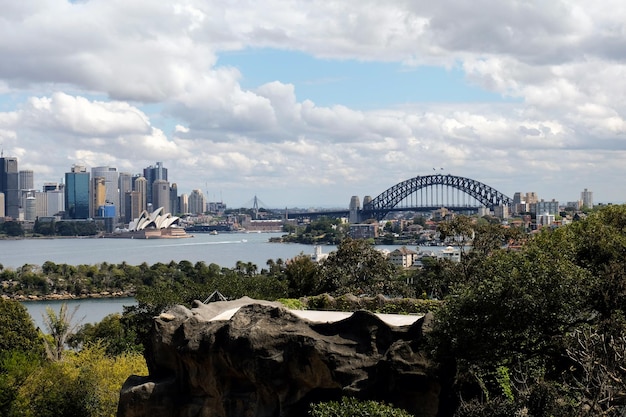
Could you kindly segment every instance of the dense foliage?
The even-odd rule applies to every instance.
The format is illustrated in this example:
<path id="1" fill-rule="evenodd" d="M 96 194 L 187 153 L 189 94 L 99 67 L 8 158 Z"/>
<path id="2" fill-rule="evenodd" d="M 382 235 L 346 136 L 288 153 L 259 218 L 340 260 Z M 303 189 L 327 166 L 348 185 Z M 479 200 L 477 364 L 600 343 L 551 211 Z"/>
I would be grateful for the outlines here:
<path id="1" fill-rule="evenodd" d="M 439 284 L 445 291 L 445 301 L 438 312 L 432 347 L 453 389 L 452 396 L 457 399 L 449 413 L 458 416 L 494 416 L 517 415 L 540 416 L 619 416 L 626 410 L 626 344 L 624 340 L 626 304 L 626 206 L 609 206 L 591 215 L 586 219 L 564 227 L 544 230 L 532 238 L 518 251 L 497 249 L 483 252 L 480 256 L 470 256 L 460 265 L 452 267 L 454 279 Z"/>
<path id="2" fill-rule="evenodd" d="M 460 217 L 439 226 L 440 239 L 474 244 L 466 248 L 460 263 L 424 258 L 422 269 L 396 270 L 368 241 L 343 239 L 327 260 L 320 265 L 303 255 L 287 261 L 270 259 L 262 269 L 253 263 L 238 262 L 234 268 L 183 261 L 150 265 L 106 264 L 76 266 L 46 262 L 43 266 L 25 265 L 16 269 L 0 268 L 0 281 L 5 296 L 115 292 L 135 295 L 138 303 L 123 314 L 106 317 L 101 323 L 73 329 L 67 312 L 48 312 L 51 326 L 46 336 L 36 331 L 25 310 L 18 302 L 0 299 L 0 416 L 34 415 L 112 415 L 122 381 L 132 373 L 145 373 L 145 365 L 139 355 L 153 316 L 170 305 L 203 300 L 217 289 L 228 298 L 249 297 L 274 300 L 290 298 L 289 304 L 319 309 L 351 309 L 358 308 L 397 313 L 435 311 L 435 323 L 429 339 L 429 352 L 438 364 L 442 386 L 440 416 L 470 417 L 520 416 L 541 417 L 621 416 L 626 409 L 626 206 L 609 206 L 590 214 L 587 218 L 559 228 L 546 228 L 531 236 L 490 222 Z M 348 415 L 403 415 L 380 404 L 344 403 L 320 404 L 310 412 L 317 416 Z M 45 345 L 58 349 L 58 355 L 45 356 Z M 390 303 L 381 303 L 382 295 L 399 297 Z M 514 240 L 516 251 L 505 246 Z"/>
<path id="3" fill-rule="evenodd" d="M 100 342 L 95 338 L 85 343 L 80 350 L 68 350 L 66 342 L 75 326 L 65 304 L 58 313 L 51 310 L 47 311 L 46 321 L 49 333 L 44 334 L 37 331 L 26 309 L 19 302 L 0 298 L 0 393 L 0 416 L 12 417 L 73 416 L 115 416 L 120 389 L 124 381 L 132 374 L 146 374 L 147 369 L 142 355 L 131 350 L 108 353 L 105 342 Z"/>
<path id="4" fill-rule="evenodd" d="M 388 405 L 373 401 L 360 401 L 356 399 L 348 397 L 344 397 L 339 401 L 332 401 L 314 404 L 311 407 L 309 414 L 312 417 L 410 417 L 411 415 L 405 411 Z"/>

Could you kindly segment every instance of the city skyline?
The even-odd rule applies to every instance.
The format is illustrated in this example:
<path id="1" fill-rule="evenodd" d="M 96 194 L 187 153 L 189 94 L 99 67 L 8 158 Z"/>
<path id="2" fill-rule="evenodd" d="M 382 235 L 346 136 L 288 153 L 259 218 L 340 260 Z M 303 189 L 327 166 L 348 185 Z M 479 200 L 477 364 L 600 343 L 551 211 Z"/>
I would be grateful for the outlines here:
<path id="1" fill-rule="evenodd" d="M 596 5 L 581 1 L 533 2 L 475 2 L 469 5 L 449 0 L 438 2 L 351 2 L 229 3 L 191 0 L 170 2 L 34 0 L 6 5 L 0 27 L 6 35 L 0 42 L 0 147 L 5 157 L 17 157 L 20 170 L 33 170 L 36 190 L 46 182 L 59 182 L 72 165 L 116 167 L 119 172 L 140 173 L 141 169 L 162 160 L 181 194 L 200 188 L 209 201 L 224 201 L 231 207 L 243 206 L 256 195 L 269 207 L 346 207 L 352 195 L 374 197 L 400 181 L 437 172 L 475 179 L 507 195 L 532 191 L 544 200 L 575 201 L 584 189 L 593 190 L 595 203 L 625 203 L 626 191 L 620 180 L 626 176 L 626 97 L 624 56 L 626 9 L 615 0 Z"/>
<path id="2" fill-rule="evenodd" d="M 182 197 L 188 206 L 190 200 L 199 198 L 207 205 L 216 204 L 228 207 L 227 201 L 210 201 L 201 189 L 195 189 L 190 193 L 179 194 L 177 183 L 168 181 L 168 168 L 160 161 L 142 169 L 143 173 L 131 174 L 118 171 L 116 167 L 104 166 L 94 167 L 89 170 L 86 166 L 75 165 L 65 174 L 62 183 L 46 182 L 41 189 L 34 188 L 35 173 L 31 170 L 18 170 L 18 159 L 1 157 L 0 167 L 5 166 L 5 161 L 12 161 L 12 170 L 16 189 L 24 199 L 28 190 L 37 193 L 66 192 L 65 204 L 69 209 L 69 218 L 76 218 L 72 213 L 76 204 L 87 204 L 90 208 L 90 214 L 82 214 L 80 218 L 100 216 L 95 212 L 107 205 L 116 206 L 116 215 L 121 219 L 127 218 L 125 210 L 144 210 L 148 201 L 152 209 L 162 206 L 165 212 L 179 212 L 178 206 Z M 540 197 L 535 191 L 515 192 L 511 199 L 510 208 L 514 208 L 521 203 L 531 204 L 544 203 L 551 207 L 550 212 L 557 212 L 559 207 L 594 208 L 593 191 L 586 188 L 580 192 L 580 197 L 563 201 Z M 449 195 L 442 191 L 436 198 L 431 194 L 407 196 L 414 203 L 416 198 L 430 204 L 436 200 L 446 206 L 444 202 Z M 466 197 L 451 197 L 453 205 L 455 198 L 467 198 L 474 201 L 473 205 L 481 203 L 462 187 L 452 186 L 460 193 L 464 193 Z M 432 178 L 451 177 L 450 185 L 462 178 L 442 173 L 433 167 Z M 268 207 L 255 195 L 250 204 L 239 206 L 251 208 L 255 206 L 276 209 L 283 207 Z M 361 208 L 360 196 L 352 195 L 348 206 L 349 210 Z M 7 188 L 4 177 L 0 174 L 0 194 Z M 86 178 L 81 186 L 77 188 L 76 182 L 79 175 Z M 372 199 L 371 195 L 364 196 L 363 206 Z M 158 196 L 148 192 L 149 189 L 158 190 Z M 79 189 L 89 194 L 78 197 Z M 191 213 L 198 213 L 205 210 L 195 208 Z M 128 194 L 132 192 L 137 193 L 134 198 Z M 140 199 L 131 203 L 130 199 Z M 544 209 L 538 208 L 534 211 L 540 211 Z M 488 188 L 492 188 L 488 184 L 484 184 Z M 468 179 L 471 183 L 476 180 Z M 336 205 L 340 208 L 346 206 Z"/>

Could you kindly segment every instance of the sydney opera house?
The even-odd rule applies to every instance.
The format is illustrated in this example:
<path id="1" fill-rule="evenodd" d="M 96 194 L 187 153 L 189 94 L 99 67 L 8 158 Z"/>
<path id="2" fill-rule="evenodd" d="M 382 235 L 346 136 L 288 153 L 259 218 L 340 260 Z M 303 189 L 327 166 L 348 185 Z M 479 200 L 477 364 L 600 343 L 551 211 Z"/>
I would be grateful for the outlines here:
<path id="1" fill-rule="evenodd" d="M 178 226 L 179 217 L 174 216 L 170 213 L 163 213 L 163 207 L 161 207 L 151 213 L 145 210 L 140 215 L 140 216 L 130 223 L 127 231 L 121 233 L 120 237 L 148 239 L 153 238 L 176 238 L 189 237 L 184 229 Z"/>

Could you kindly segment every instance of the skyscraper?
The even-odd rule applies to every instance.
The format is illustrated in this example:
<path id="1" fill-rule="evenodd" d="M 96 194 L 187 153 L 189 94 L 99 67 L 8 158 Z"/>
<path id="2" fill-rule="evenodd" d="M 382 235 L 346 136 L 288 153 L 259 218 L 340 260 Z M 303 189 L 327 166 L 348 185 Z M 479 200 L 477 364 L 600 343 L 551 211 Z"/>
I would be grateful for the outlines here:
<path id="1" fill-rule="evenodd" d="M 178 192 L 176 183 L 174 183 L 170 185 L 170 211 L 172 214 L 176 214 L 180 213 L 179 208 Z"/>
<path id="2" fill-rule="evenodd" d="M 92 210 L 91 217 L 99 217 L 102 211 L 107 203 L 106 196 L 106 181 L 104 177 L 96 176 L 91 178 L 91 197 L 92 199 L 91 204 Z"/>
<path id="3" fill-rule="evenodd" d="M 65 174 L 65 208 L 67 217 L 73 219 L 86 219 L 91 217 L 90 210 L 90 176 L 84 166 L 75 165 L 71 168 L 71 172 Z"/>
<path id="4" fill-rule="evenodd" d="M 0 157 L 0 190 L 5 196 L 5 215 L 12 218 L 17 219 L 19 218 L 19 189 L 18 162 L 16 157 Z"/>
<path id="5" fill-rule="evenodd" d="M 155 209 L 159 207 L 153 200 L 153 183 L 157 180 L 161 180 L 168 181 L 167 169 L 163 167 L 162 162 L 156 162 L 156 166 L 149 166 L 143 170 L 144 177 L 147 182 L 147 188 L 146 203 L 152 203 Z"/>
<path id="6" fill-rule="evenodd" d="M 33 190 L 34 188 L 34 174 L 32 170 L 20 170 L 19 173 L 19 190 Z"/>
<path id="7" fill-rule="evenodd" d="M 582 193 L 581 191 L 581 194 L 582 206 L 592 210 L 593 207 L 593 192 L 588 190 L 586 187 Z"/>
<path id="8" fill-rule="evenodd" d="M 119 199 L 119 206 L 118 211 L 120 219 L 125 219 L 126 217 L 125 211 L 126 207 L 125 202 L 125 194 L 132 191 L 132 177 L 130 173 L 126 173 L 120 172 L 118 181 Z"/>
<path id="9" fill-rule="evenodd" d="M 93 167 L 91 171 L 92 178 L 100 177 L 104 179 L 105 193 L 105 200 L 103 205 L 114 206 L 117 213 L 119 213 L 120 202 L 119 185 L 119 174 L 116 168 L 107 166 Z M 99 207 L 92 207 L 94 214 L 98 212 Z"/>
<path id="10" fill-rule="evenodd" d="M 188 203 L 189 207 L 188 207 L 190 214 L 203 214 L 205 210 L 206 202 L 204 195 L 200 189 L 194 189 L 189 196 Z"/>
<path id="11" fill-rule="evenodd" d="M 162 180 L 155 180 L 152 187 L 153 205 L 153 211 L 163 206 L 163 212 L 167 213 L 171 212 L 170 203 L 170 186 L 168 181 Z"/>
<path id="12" fill-rule="evenodd" d="M 142 176 L 135 176 L 133 179 L 133 188 L 132 186 L 133 191 L 137 191 L 139 194 L 139 214 L 142 211 L 147 209 L 147 180 Z"/>

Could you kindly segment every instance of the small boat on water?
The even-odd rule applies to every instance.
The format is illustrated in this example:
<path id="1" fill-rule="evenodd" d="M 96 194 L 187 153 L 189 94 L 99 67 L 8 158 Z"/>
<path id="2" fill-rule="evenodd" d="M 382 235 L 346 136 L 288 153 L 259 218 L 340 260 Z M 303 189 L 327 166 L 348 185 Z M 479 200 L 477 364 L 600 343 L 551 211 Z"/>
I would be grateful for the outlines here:
<path id="1" fill-rule="evenodd" d="M 209 234 L 212 235 L 218 235 L 218 232 L 216 230 L 212 230 Z"/>

